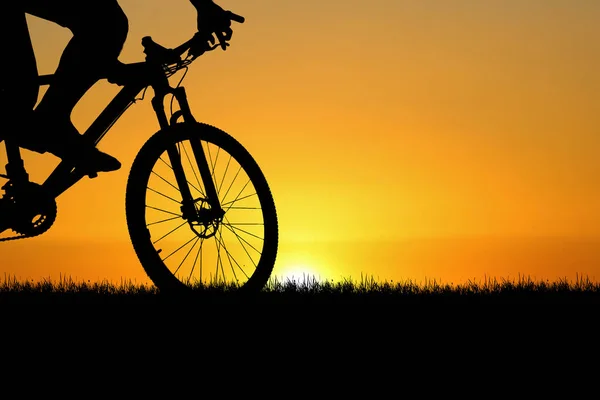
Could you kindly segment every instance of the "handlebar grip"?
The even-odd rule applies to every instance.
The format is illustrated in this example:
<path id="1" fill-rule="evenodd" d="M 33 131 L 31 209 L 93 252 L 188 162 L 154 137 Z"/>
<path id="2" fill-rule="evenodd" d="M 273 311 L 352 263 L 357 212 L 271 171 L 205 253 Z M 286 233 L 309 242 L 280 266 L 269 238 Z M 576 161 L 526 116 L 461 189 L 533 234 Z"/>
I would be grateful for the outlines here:
<path id="1" fill-rule="evenodd" d="M 230 11 L 228 11 L 228 16 L 230 19 L 239 23 L 243 23 L 245 22 L 245 18 Z"/>

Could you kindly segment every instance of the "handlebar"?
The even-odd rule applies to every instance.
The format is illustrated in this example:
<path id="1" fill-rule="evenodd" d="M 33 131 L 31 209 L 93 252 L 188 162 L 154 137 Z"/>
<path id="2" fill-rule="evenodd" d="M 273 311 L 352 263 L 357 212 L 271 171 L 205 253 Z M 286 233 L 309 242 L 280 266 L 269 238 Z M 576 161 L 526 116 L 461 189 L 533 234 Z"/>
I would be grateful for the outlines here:
<path id="1" fill-rule="evenodd" d="M 172 49 L 167 48 L 157 43 L 149 36 L 143 37 L 142 42 L 147 61 L 165 65 L 180 63 L 182 54 L 194 47 L 198 54 L 192 55 L 192 60 L 207 51 L 210 51 L 222 46 L 223 50 L 230 44 L 226 43 L 216 43 L 212 45 L 208 43 L 208 40 L 204 40 L 196 34 L 192 38 L 180 45 Z M 226 11 L 228 18 L 239 23 L 245 23 L 245 18 L 230 11 Z"/>
<path id="2" fill-rule="evenodd" d="M 230 11 L 227 11 L 227 13 L 230 19 L 239 23 L 243 23 L 245 22 L 245 18 Z"/>
<path id="3" fill-rule="evenodd" d="M 172 75 L 179 70 L 184 68 L 199 56 L 206 52 L 220 47 L 224 49 L 228 46 L 227 39 L 221 42 L 219 36 L 216 41 L 196 33 L 192 38 L 173 49 L 167 48 L 157 43 L 149 36 L 143 37 L 141 41 L 146 55 L 146 63 L 135 63 L 132 65 L 149 64 L 161 68 L 167 77 Z M 107 79 L 110 83 L 114 83 L 120 85 L 124 85 L 132 75 L 127 65 L 117 61 L 116 65 L 107 73 Z M 226 14 L 231 21 L 235 21 L 241 23 L 245 23 L 245 18 L 230 11 L 226 11 Z M 185 59 L 180 58 L 187 51 L 188 53 Z M 44 80 L 43 84 L 47 84 Z"/>

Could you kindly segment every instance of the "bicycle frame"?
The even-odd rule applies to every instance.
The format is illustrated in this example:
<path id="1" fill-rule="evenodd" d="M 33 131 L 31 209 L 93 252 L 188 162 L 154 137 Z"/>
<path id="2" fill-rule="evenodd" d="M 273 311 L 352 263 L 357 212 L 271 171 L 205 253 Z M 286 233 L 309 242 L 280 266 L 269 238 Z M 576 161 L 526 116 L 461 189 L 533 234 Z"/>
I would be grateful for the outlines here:
<path id="1" fill-rule="evenodd" d="M 150 85 L 153 89 L 155 94 L 151 102 L 159 123 L 161 130 L 166 129 L 180 117 L 186 122 L 196 122 L 190 110 L 184 87 L 171 87 L 163 66 L 147 62 L 124 64 L 123 69 L 127 77 L 121 89 L 83 134 L 87 138 L 92 142 L 97 145 L 128 107 L 136 101 L 136 96 Z M 63 161 L 55 168 L 42 184 L 46 193 L 54 198 L 58 197 L 85 176 L 75 168 Z M 185 218 L 191 221 L 197 214 L 195 207 L 195 201 L 192 197 L 183 168 L 177 147 L 174 145 L 167 150 L 182 197 L 182 211 Z M 222 211 L 207 160 L 199 140 L 192 143 L 192 148 L 206 191 L 207 201 L 213 210 Z M 5 140 L 8 163 L 6 167 L 7 177 L 11 179 L 28 178 L 20 153 L 20 147 L 9 140 Z M 164 105 L 164 97 L 169 94 L 173 94 L 179 105 L 179 110 L 168 119 L 166 113 Z M 52 75 L 41 75 L 39 79 L 39 85 L 51 84 Z"/>

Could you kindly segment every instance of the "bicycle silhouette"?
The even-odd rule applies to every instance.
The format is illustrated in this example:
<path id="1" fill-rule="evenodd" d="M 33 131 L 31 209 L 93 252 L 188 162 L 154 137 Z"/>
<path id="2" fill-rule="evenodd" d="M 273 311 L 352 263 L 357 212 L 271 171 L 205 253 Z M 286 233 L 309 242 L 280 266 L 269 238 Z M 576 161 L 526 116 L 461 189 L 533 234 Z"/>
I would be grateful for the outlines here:
<path id="1" fill-rule="evenodd" d="M 144 62 L 123 64 L 118 83 L 123 87 L 82 135 L 97 145 L 128 107 L 138 100 L 137 96 L 151 86 L 155 94 L 151 102 L 161 128 L 149 138 L 136 155 L 128 176 L 125 197 L 126 222 L 133 247 L 144 270 L 159 290 L 183 292 L 216 284 L 239 290 L 261 290 L 268 280 L 274 267 L 278 243 L 278 222 L 273 197 L 264 174 L 248 151 L 234 138 L 218 128 L 196 121 L 191 112 L 181 80 L 174 88 L 168 78 L 191 64 L 198 56 L 229 43 L 208 44 L 197 54 L 189 54 L 195 37 L 170 51 L 147 36 L 141 40 L 146 58 Z M 18 145 L 6 137 L 5 142 L 7 158 L 6 173 L 0 176 L 8 180 L 2 187 L 5 192 L 0 201 L 0 234 L 10 228 L 15 234 L 0 241 L 35 237 L 47 231 L 53 224 L 57 215 L 57 198 L 87 175 L 94 179 L 96 174 L 87 174 L 62 161 L 41 184 L 30 181 Z M 52 75 L 41 75 L 39 85 L 51 83 Z M 165 98 L 172 95 L 170 115 L 165 111 Z M 229 12 L 231 19 L 241 23 L 245 18 Z M 173 112 L 173 99 L 179 108 Z"/>

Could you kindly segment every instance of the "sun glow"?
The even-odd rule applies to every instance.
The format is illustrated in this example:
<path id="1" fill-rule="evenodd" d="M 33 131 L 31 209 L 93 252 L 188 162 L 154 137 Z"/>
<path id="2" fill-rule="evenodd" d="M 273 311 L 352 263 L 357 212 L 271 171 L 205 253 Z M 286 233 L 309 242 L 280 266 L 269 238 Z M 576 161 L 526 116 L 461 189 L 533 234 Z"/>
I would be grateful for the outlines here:
<path id="1" fill-rule="evenodd" d="M 299 263 L 292 263 L 294 264 L 289 264 L 284 267 L 279 271 L 275 271 L 274 276 L 276 276 L 278 280 L 285 283 L 288 282 L 305 283 L 309 283 L 315 281 L 322 281 L 323 278 L 319 272 L 319 269 L 313 266 L 307 264 Z"/>

